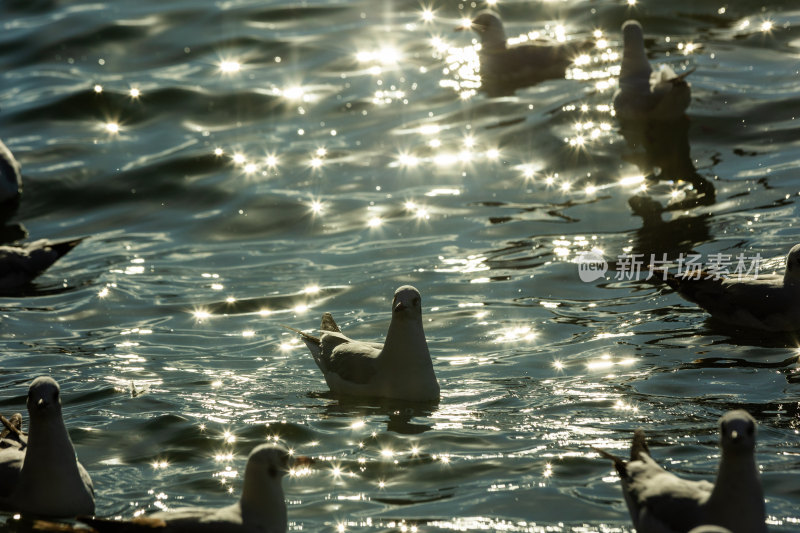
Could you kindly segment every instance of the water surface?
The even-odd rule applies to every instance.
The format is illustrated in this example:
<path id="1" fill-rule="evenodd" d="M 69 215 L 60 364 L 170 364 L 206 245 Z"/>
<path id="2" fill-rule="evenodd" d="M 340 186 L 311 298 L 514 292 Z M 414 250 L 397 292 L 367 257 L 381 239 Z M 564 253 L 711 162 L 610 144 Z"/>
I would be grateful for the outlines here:
<path id="1" fill-rule="evenodd" d="M 25 195 L 14 219 L 33 238 L 89 237 L 21 294 L 0 297 L 0 413 L 23 411 L 28 382 L 49 373 L 62 385 L 65 418 L 79 456 L 96 483 L 98 515 L 129 518 L 141 512 L 190 504 L 225 505 L 240 491 L 243 462 L 253 446 L 271 438 L 322 460 L 311 474 L 285 480 L 291 531 L 479 531 L 632 531 L 615 474 L 590 445 L 625 453 L 634 428 L 647 427 L 654 456 L 674 472 L 695 479 L 712 479 L 718 462 L 716 419 L 728 409 L 745 408 L 760 422 L 758 450 L 771 531 L 800 530 L 799 387 L 796 338 L 738 332 L 710 323 L 703 312 L 657 283 L 614 278 L 619 254 L 759 254 L 780 271 L 785 252 L 798 241 L 800 12 L 794 2 L 614 1 L 500 2 L 508 33 L 606 41 L 561 78 L 492 99 L 476 85 L 474 34 L 452 31 L 459 21 L 486 7 L 483 3 L 177 1 L 102 2 L 13 0 L 0 4 L 0 134 L 24 167 Z M 425 327 L 443 395 L 438 406 L 334 400 L 305 348 L 282 324 L 313 331 L 325 310 L 353 337 L 378 340 L 386 333 L 392 292 L 411 283 L 423 293 Z M 650 60 L 681 71 L 694 67 L 688 120 L 654 132 L 649 146 L 626 141 L 610 109 L 621 48 L 619 26 L 630 17 L 643 22 Z M 612 267 L 603 279 L 583 283 L 575 259 L 592 248 L 601 249 Z M 628 201 L 637 195 L 642 206 L 671 206 L 664 214 L 634 213 Z"/>

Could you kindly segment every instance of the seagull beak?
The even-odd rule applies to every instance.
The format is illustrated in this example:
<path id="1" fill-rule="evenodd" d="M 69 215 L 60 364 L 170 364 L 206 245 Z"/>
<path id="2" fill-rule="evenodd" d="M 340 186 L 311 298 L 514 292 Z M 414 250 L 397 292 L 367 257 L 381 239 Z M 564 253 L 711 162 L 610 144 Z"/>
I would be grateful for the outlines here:
<path id="1" fill-rule="evenodd" d="M 39 408 L 43 408 L 47 406 L 48 405 L 44 398 L 40 398 L 36 403 L 36 406 Z"/>
<path id="2" fill-rule="evenodd" d="M 406 309 L 406 306 L 402 303 L 404 302 L 400 301 L 395 306 L 393 310 L 395 312 L 400 312 Z"/>
<path id="3" fill-rule="evenodd" d="M 734 441 L 738 440 L 739 436 L 739 432 L 735 430 L 734 429 L 731 433 L 731 437 L 733 441 Z"/>

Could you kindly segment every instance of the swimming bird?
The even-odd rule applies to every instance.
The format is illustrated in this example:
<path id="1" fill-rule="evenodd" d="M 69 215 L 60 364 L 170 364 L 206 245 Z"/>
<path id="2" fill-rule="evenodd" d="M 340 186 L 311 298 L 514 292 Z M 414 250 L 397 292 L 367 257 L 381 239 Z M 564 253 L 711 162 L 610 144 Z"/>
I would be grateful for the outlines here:
<path id="1" fill-rule="evenodd" d="M 685 72 L 678 76 L 669 65 L 662 65 L 658 71 L 653 72 L 646 56 L 642 26 L 636 20 L 628 20 L 622 25 L 623 41 L 623 55 L 619 79 L 619 87 L 614 96 L 614 107 L 617 117 L 621 119 L 649 119 L 672 120 L 679 118 L 689 106 L 691 99 L 691 90 L 686 78 L 694 69 Z"/>
<path id="2" fill-rule="evenodd" d="M 16 211 L 22 191 L 21 167 L 11 152 L 4 143 L 0 140 L 0 221 L 5 220 Z"/>
<path id="3" fill-rule="evenodd" d="M 109 533 L 151 531 L 170 533 L 206 532 L 211 533 L 285 533 L 287 529 L 287 513 L 281 481 L 292 465 L 310 465 L 311 459 L 304 457 L 292 459 L 286 448 L 277 444 L 261 444 L 252 450 L 247 460 L 241 497 L 236 503 L 220 508 L 187 507 L 164 511 L 126 521 L 89 518 L 80 517 L 79 520 L 88 524 L 99 533 Z"/>
<path id="4" fill-rule="evenodd" d="M 490 11 L 482 11 L 471 21 L 470 26 L 455 28 L 461 30 L 470 28 L 478 34 L 481 40 L 481 47 L 479 52 L 481 83 L 484 90 L 492 96 L 511 95 L 516 89 L 536 84 L 544 80 L 563 78 L 567 68 L 579 54 L 583 50 L 594 46 L 591 42 L 551 44 L 535 44 L 529 43 L 509 46 L 502 22 L 496 14 Z"/>
<path id="5" fill-rule="evenodd" d="M 323 315 L 320 329 L 322 333 L 319 338 L 290 327 L 284 326 L 300 334 L 323 374 L 331 392 L 338 395 L 375 397 L 411 401 L 435 401 L 439 399 L 440 389 L 433 367 L 423 328 L 421 296 L 416 288 L 407 285 L 396 289 L 392 304 L 392 317 L 384 344 L 352 340 L 343 334 L 329 312 Z"/>
<path id="6" fill-rule="evenodd" d="M 5 428 L 0 433 L 0 448 L 6 448 L 11 447 L 18 448 L 22 448 L 27 445 L 27 436 L 22 430 L 22 425 L 23 419 L 21 413 L 15 413 L 7 419 L 0 414 L 0 420 Z"/>
<path id="7" fill-rule="evenodd" d="M 80 243 L 84 239 L 80 238 L 64 241 L 54 242 L 46 239 L 42 239 L 20 246 L 0 246 L 0 292 L 9 291 L 19 288 L 30 282 L 60 258 Z"/>
<path id="8" fill-rule="evenodd" d="M 634 434 L 630 460 L 627 462 L 604 451 L 595 449 L 601 455 L 612 460 L 621 479 L 623 492 L 634 526 L 638 533 L 671 533 L 686 532 L 702 525 L 707 532 L 711 526 L 720 526 L 728 529 L 733 533 L 766 533 L 764 498 L 754 454 L 756 439 L 756 423 L 754 418 L 744 410 L 727 411 L 720 419 L 720 445 L 722 453 L 716 482 L 684 480 L 666 471 L 651 458 L 643 430 L 639 429 Z"/>
<path id="9" fill-rule="evenodd" d="M 696 304 L 711 314 L 713 318 L 733 325 L 772 331 L 794 331 L 800 329 L 800 243 L 791 248 L 787 256 L 784 275 L 758 275 L 752 278 L 725 278 L 710 275 L 703 271 L 699 276 L 686 274 L 679 276 L 668 274 L 665 282 L 687 300 Z"/>
<path id="10" fill-rule="evenodd" d="M 13 447 L 0 450 L 0 508 L 18 512 L 55 517 L 68 517 L 94 513 L 94 496 L 92 482 L 84 467 L 77 461 L 75 452 L 62 417 L 59 385 L 51 377 L 43 376 L 35 379 L 30 386 L 27 399 L 29 418 L 29 428 L 27 445 L 23 450 Z"/>

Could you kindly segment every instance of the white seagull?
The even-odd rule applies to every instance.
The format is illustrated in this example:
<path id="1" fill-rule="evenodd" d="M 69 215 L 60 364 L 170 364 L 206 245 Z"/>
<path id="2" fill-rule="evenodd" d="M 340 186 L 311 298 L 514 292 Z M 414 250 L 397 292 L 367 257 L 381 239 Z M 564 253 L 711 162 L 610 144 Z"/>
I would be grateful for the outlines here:
<path id="1" fill-rule="evenodd" d="M 478 34 L 481 40 L 481 47 L 479 53 L 481 78 L 484 89 L 492 95 L 505 95 L 513 93 L 515 89 L 532 85 L 545 80 L 564 78 L 566 69 L 583 50 L 595 46 L 589 41 L 578 43 L 539 44 L 527 43 L 509 47 L 502 22 L 497 15 L 489 11 L 482 11 L 471 21 L 470 25 L 456 28 L 462 30 L 470 28 Z"/>
<path id="2" fill-rule="evenodd" d="M 156 531 L 163 533 L 285 533 L 287 529 L 287 513 L 281 481 L 292 465 L 310 464 L 311 459 L 304 457 L 292 458 L 285 447 L 275 444 L 262 444 L 253 449 L 247 460 L 241 497 L 236 503 L 220 508 L 188 507 L 154 513 L 145 517 L 139 517 L 126 521 L 79 517 L 81 521 L 91 525 L 93 529 L 100 533 Z"/>
<path id="3" fill-rule="evenodd" d="M 57 260 L 71 250 L 81 242 L 82 238 L 63 241 L 50 241 L 46 239 L 42 239 L 20 246 L 0 246 L 0 292 L 12 291 L 25 285 L 41 274 Z"/>
<path id="4" fill-rule="evenodd" d="M 754 453 L 756 442 L 756 422 L 750 414 L 742 410 L 728 411 L 720 420 L 720 444 L 722 455 L 715 485 L 705 481 L 684 480 L 666 471 L 652 459 L 646 444 L 644 432 L 640 429 L 635 432 L 631 452 L 631 460 L 627 462 L 604 451 L 595 449 L 600 455 L 613 460 L 621 479 L 623 492 L 634 526 L 638 533 L 673 533 L 693 531 L 724 531 L 725 527 L 733 533 L 766 533 L 765 504 Z"/>
<path id="5" fill-rule="evenodd" d="M 619 80 L 619 87 L 614 96 L 614 107 L 616 115 L 621 119 L 654 119 L 667 120 L 676 119 L 683 115 L 691 100 L 691 92 L 690 85 L 685 79 L 694 69 L 677 76 L 672 68 L 663 64 L 657 72 L 652 71 L 645 52 L 642 26 L 636 20 L 627 20 L 622 27 L 624 48 Z"/>
<path id="6" fill-rule="evenodd" d="M 8 217 L 4 216 L 9 213 L 13 213 L 16 209 L 22 190 L 21 167 L 11 152 L 4 143 L 0 140 L 0 221 Z"/>
<path id="7" fill-rule="evenodd" d="M 27 446 L 21 449 L 13 447 L 0 450 L 0 508 L 29 514 L 54 517 L 70 517 L 83 514 L 92 514 L 95 508 L 92 482 L 84 467 L 77 461 L 74 449 L 63 421 L 61 409 L 60 390 L 56 381 L 49 377 L 37 377 L 30 386 L 27 401 L 29 416 L 29 426 Z"/>
<path id="8" fill-rule="evenodd" d="M 703 272 L 697 278 L 688 275 L 678 276 L 668 274 L 665 282 L 685 299 L 698 305 L 710 313 L 713 318 L 733 325 L 772 331 L 794 331 L 800 329 L 800 244 L 793 247 L 787 255 L 784 275 L 759 275 L 753 278 L 723 278 Z"/>
<path id="9" fill-rule="evenodd" d="M 300 334 L 323 374 L 332 393 L 339 395 L 388 398 L 409 401 L 438 401 L 440 394 L 440 388 L 433 367 L 423 328 L 421 296 L 418 290 L 411 286 L 402 286 L 396 290 L 392 304 L 392 317 L 384 344 L 363 342 L 350 339 L 342 333 L 329 313 L 325 313 L 322 318 L 320 338 L 290 327 L 286 327 Z"/>

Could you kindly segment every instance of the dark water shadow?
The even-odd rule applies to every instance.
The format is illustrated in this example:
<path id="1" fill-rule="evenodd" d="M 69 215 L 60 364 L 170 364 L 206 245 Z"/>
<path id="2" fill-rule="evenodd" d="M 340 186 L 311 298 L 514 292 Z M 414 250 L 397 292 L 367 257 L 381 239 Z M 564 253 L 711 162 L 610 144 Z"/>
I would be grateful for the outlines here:
<path id="1" fill-rule="evenodd" d="M 731 344 L 769 348 L 796 348 L 800 347 L 800 324 L 797 330 L 780 332 L 768 331 L 740 326 L 735 326 L 710 316 L 706 321 L 706 325 L 715 333 L 724 335 L 728 337 L 724 344 Z"/>
<path id="2" fill-rule="evenodd" d="M 800 324 L 795 331 L 770 331 L 731 324 L 709 315 L 703 323 L 704 329 L 696 328 L 687 329 L 685 334 L 675 336 L 675 338 L 686 338 L 698 335 L 720 335 L 726 338 L 714 340 L 711 345 L 726 345 L 749 346 L 765 348 L 783 348 L 800 349 Z M 683 307 L 682 312 L 696 313 L 700 307 L 689 308 Z M 666 292 L 671 290 L 665 288 Z"/>
<path id="3" fill-rule="evenodd" d="M 634 213 L 642 218 L 642 226 L 635 232 L 632 254 L 643 254 L 646 260 L 652 255 L 657 259 L 674 260 L 683 255 L 693 252 L 696 246 L 713 240 L 709 225 L 711 214 L 707 213 L 685 216 L 665 221 L 661 216 L 665 210 L 660 203 L 648 196 L 638 195 L 629 199 L 629 204 L 632 208 Z"/>
<path id="4" fill-rule="evenodd" d="M 454 495 L 454 488 L 450 487 L 434 492 L 410 492 L 405 494 L 404 497 L 377 497 L 373 496 L 371 499 L 385 504 L 396 505 L 408 505 L 433 502 L 451 499 Z M 408 523 L 411 524 L 416 524 L 416 520 Z"/>
<path id="5" fill-rule="evenodd" d="M 800 383 L 800 334 L 800 327 L 798 331 L 774 332 L 732 325 L 709 316 L 704 323 L 705 329 L 699 330 L 692 328 L 670 337 L 676 339 L 690 339 L 694 337 L 715 335 L 724 337 L 715 339 L 708 345 L 709 347 L 748 346 L 757 348 L 780 349 L 794 350 L 796 354 L 777 361 L 773 360 L 746 359 L 739 357 L 704 357 L 680 365 L 679 369 L 724 368 L 755 368 L 774 369 L 784 375 L 788 383 Z M 654 339 L 653 344 L 662 342 Z M 667 314 L 668 310 L 664 309 L 662 314 Z"/>
<path id="6" fill-rule="evenodd" d="M 796 355 L 776 362 L 771 362 L 753 361 L 740 358 L 710 357 L 697 359 L 689 363 L 685 363 L 678 368 L 683 369 L 718 368 L 766 368 L 785 369 L 797 363 L 798 359 Z"/>
<path id="7" fill-rule="evenodd" d="M 205 310 L 214 315 L 230 315 L 256 313 L 266 309 L 273 311 L 293 309 L 300 305 L 312 305 L 317 306 L 331 298 L 348 290 L 347 286 L 324 287 L 312 293 L 305 291 L 287 295 L 277 295 L 211 302 L 203 305 Z"/>
<path id="8" fill-rule="evenodd" d="M 23 297 L 25 298 L 49 296 L 70 293 L 83 287 L 92 286 L 91 282 L 87 280 L 78 285 L 51 287 L 46 287 L 40 286 L 33 282 L 12 289 L 0 290 L 0 299 L 5 298 L 14 298 Z M 40 308 L 40 310 L 55 311 L 55 308 Z"/>
<path id="9" fill-rule="evenodd" d="M 413 421 L 417 418 L 429 418 L 438 408 L 439 401 L 425 402 L 412 402 L 379 398 L 339 397 L 330 392 L 323 393 L 312 393 L 308 396 L 333 400 L 336 402 L 325 406 L 323 410 L 326 417 L 348 418 L 357 417 L 357 418 L 382 416 L 386 416 L 387 431 L 403 435 L 419 435 L 434 428 L 432 424 L 420 423 Z"/>
<path id="10" fill-rule="evenodd" d="M 680 366 L 679 369 L 709 369 L 732 368 L 752 368 L 775 369 L 784 375 L 788 383 L 800 383 L 800 368 L 798 368 L 798 356 L 795 355 L 784 359 L 780 361 L 768 362 L 747 360 L 740 358 L 711 357 L 698 359 L 690 363 L 686 363 Z M 800 410 L 800 404 L 789 402 L 782 404 L 776 407 L 780 410 L 788 408 L 796 413 Z M 759 404 L 761 411 L 767 411 Z M 741 408 L 737 406 L 731 409 Z"/>

